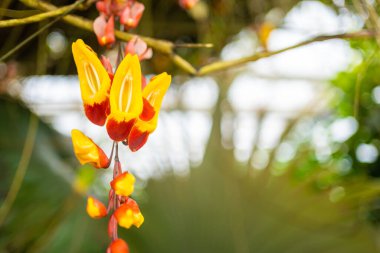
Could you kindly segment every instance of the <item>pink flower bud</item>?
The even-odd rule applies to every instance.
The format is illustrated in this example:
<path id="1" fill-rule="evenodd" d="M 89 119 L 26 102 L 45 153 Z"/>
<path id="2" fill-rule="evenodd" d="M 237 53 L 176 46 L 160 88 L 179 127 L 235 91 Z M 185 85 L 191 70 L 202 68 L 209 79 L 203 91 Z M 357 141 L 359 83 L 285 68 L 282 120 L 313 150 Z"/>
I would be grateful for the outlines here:
<path id="1" fill-rule="evenodd" d="M 107 22 L 105 18 L 102 14 L 101 16 L 97 17 L 94 22 L 93 24 L 93 28 L 98 40 L 98 43 L 102 46 L 110 45 L 114 43 L 115 42 L 114 27 L 114 16 L 111 16 Z"/>
<path id="2" fill-rule="evenodd" d="M 125 48 L 125 53 L 128 54 L 128 53 L 132 55 L 135 54 L 137 55 L 140 61 L 144 60 L 145 59 L 149 59 L 152 57 L 153 53 L 152 49 L 150 48 L 148 48 L 147 44 L 141 39 L 137 36 L 135 36 L 128 42 Z"/>
<path id="3" fill-rule="evenodd" d="M 134 28 L 136 28 L 141 18 L 144 11 L 145 7 L 143 4 L 136 1 L 130 1 L 124 9 L 121 14 L 120 19 L 121 24 L 123 24 L 127 30 Z"/>

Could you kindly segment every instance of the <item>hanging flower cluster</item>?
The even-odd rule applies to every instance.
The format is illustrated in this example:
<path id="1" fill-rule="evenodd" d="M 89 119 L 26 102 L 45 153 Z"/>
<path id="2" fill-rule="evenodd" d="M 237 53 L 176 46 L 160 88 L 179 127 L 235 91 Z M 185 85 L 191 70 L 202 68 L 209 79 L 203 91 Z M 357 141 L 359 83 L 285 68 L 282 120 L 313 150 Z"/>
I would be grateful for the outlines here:
<path id="1" fill-rule="evenodd" d="M 130 196 L 134 190 L 135 177 L 127 171 L 123 171 L 118 156 L 118 142 L 126 143 L 132 152 L 137 151 L 145 144 L 149 136 L 157 128 L 158 116 L 163 98 L 171 83 L 171 76 L 166 73 L 160 74 L 151 79 L 147 85 L 143 86 L 142 77 L 139 60 L 147 58 L 151 53 L 147 47 L 142 45 L 137 37 L 127 45 L 127 54 L 113 74 L 111 62 L 104 57 L 100 60 L 94 51 L 80 39 L 73 43 L 72 48 L 75 63 L 77 68 L 84 111 L 88 119 L 93 123 L 100 126 L 106 126 L 108 135 L 114 142 L 110 157 L 91 139 L 78 130 L 72 130 L 72 139 L 75 155 L 81 164 L 90 164 L 96 168 L 106 168 L 110 166 L 115 148 L 113 177 L 109 194 L 109 202 L 107 207 L 100 201 L 93 197 L 89 197 L 87 201 L 87 212 L 89 216 L 96 219 L 109 216 L 108 234 L 112 241 L 106 253 L 124 253 L 129 252 L 127 243 L 117 237 L 117 228 L 120 226 L 128 229 L 132 226 L 140 227 L 144 220 L 137 203 Z"/>
<path id="2" fill-rule="evenodd" d="M 135 0 L 101 0 L 96 3 L 96 7 L 100 14 L 95 20 L 93 24 L 94 31 L 97 37 L 99 44 L 103 46 L 107 46 L 112 45 L 115 41 L 114 29 L 115 25 L 115 19 L 127 30 L 129 30 L 137 27 L 139 23 L 145 8 L 143 4 Z"/>

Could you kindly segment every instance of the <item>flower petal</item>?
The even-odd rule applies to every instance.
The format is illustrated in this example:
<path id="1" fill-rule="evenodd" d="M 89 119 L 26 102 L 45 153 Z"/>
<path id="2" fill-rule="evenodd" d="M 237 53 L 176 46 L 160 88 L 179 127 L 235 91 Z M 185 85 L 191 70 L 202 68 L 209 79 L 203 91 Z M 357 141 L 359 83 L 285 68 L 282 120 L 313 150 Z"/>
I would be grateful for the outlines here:
<path id="1" fill-rule="evenodd" d="M 152 105 L 149 103 L 147 99 L 143 98 L 143 108 L 142 112 L 139 117 L 140 119 L 144 121 L 148 121 L 152 119 L 155 116 L 156 112 Z"/>
<path id="2" fill-rule="evenodd" d="M 156 129 L 158 120 L 158 116 L 162 101 L 165 94 L 170 85 L 171 80 L 171 76 L 166 73 L 162 73 L 152 79 L 148 85 L 144 88 L 143 93 L 143 110 L 139 117 L 135 123 L 128 137 L 128 144 L 132 152 L 134 152 L 140 149 L 146 142 L 150 134 Z"/>
<path id="3" fill-rule="evenodd" d="M 93 28 L 98 40 L 98 42 L 101 46 L 110 45 L 114 43 L 115 42 L 114 27 L 114 18 L 113 14 L 106 22 L 105 16 L 101 15 L 95 19 L 93 24 Z"/>
<path id="4" fill-rule="evenodd" d="M 98 39 L 100 45 L 101 38 L 104 36 L 105 33 L 105 30 L 107 23 L 105 16 L 101 15 L 94 20 L 93 24 L 93 28 L 94 32 L 96 35 Z"/>
<path id="5" fill-rule="evenodd" d="M 138 150 L 144 146 L 147 141 L 149 136 L 149 133 L 145 131 L 145 132 L 140 131 L 138 127 L 139 126 L 134 126 L 131 131 L 128 138 L 128 145 L 131 151 L 134 152 L 138 151 Z"/>
<path id="6" fill-rule="evenodd" d="M 107 117 L 107 106 L 105 106 L 108 102 L 108 95 L 111 85 L 110 77 L 95 53 L 81 40 L 79 39 L 72 44 L 73 55 L 77 69 L 80 83 L 81 94 L 84 105 L 87 106 L 97 108 L 101 108 L 101 110 L 97 110 L 96 113 L 91 113 L 85 112 L 91 122 L 98 125 L 104 125 Z M 93 114 L 97 116 L 94 119 L 92 116 Z"/>
<path id="7" fill-rule="evenodd" d="M 152 58 L 153 54 L 153 52 L 152 48 L 148 48 L 144 53 L 139 56 L 140 61 L 145 60 L 143 59 L 148 59 Z"/>
<path id="8" fill-rule="evenodd" d="M 171 81 L 171 76 L 165 72 L 153 77 L 146 87 L 144 88 L 143 93 L 143 97 L 152 105 L 156 112 L 159 112 L 162 102 L 164 96 L 170 85 Z"/>
<path id="9" fill-rule="evenodd" d="M 71 133 L 72 137 L 72 141 L 75 154 L 77 158 L 82 165 L 88 163 L 92 165 L 97 168 L 107 168 L 109 165 L 109 160 L 102 149 L 99 147 L 89 138 L 80 131 L 74 128 Z"/>
<path id="10" fill-rule="evenodd" d="M 135 178 L 132 174 L 128 172 L 124 172 L 111 181 L 111 186 L 115 191 L 116 194 L 119 195 L 127 197 L 133 193 L 134 189 Z"/>
<path id="11" fill-rule="evenodd" d="M 137 41 L 138 36 L 134 36 L 130 41 L 129 40 L 125 47 L 125 53 L 126 55 L 129 54 L 133 55 L 136 54 L 135 45 Z"/>
<path id="12" fill-rule="evenodd" d="M 143 4 L 136 1 L 131 1 L 129 5 L 125 7 L 124 11 L 121 14 L 121 16 L 120 23 L 124 24 L 125 28 L 127 29 L 136 28 L 141 18 L 144 11 L 145 7 Z"/>
<path id="13" fill-rule="evenodd" d="M 106 118 L 109 113 L 110 113 L 109 100 L 107 99 L 100 103 L 94 103 L 93 105 L 85 104 L 84 105 L 84 110 L 85 114 L 90 121 L 97 125 L 102 126 L 105 124 Z"/>
<path id="14" fill-rule="evenodd" d="M 116 141 L 122 141 L 126 139 L 130 133 L 131 130 L 136 120 L 133 118 L 129 120 L 123 119 L 119 120 L 117 116 L 111 114 L 108 119 L 106 127 L 107 129 L 108 134 L 110 138 Z"/>
<path id="15" fill-rule="evenodd" d="M 88 197 L 87 201 L 87 205 L 86 210 L 89 216 L 92 218 L 96 219 L 104 217 L 107 215 L 107 210 L 104 204 L 98 200 L 92 197 Z"/>

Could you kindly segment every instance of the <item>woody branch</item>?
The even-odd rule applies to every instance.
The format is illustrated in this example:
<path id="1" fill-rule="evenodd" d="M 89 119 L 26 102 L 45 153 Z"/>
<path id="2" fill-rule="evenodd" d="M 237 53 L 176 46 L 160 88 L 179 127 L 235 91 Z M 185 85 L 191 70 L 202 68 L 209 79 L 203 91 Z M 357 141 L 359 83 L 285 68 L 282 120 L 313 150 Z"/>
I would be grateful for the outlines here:
<path id="1" fill-rule="evenodd" d="M 176 65 L 188 74 L 196 76 L 202 76 L 225 70 L 231 69 L 252 62 L 288 51 L 294 49 L 308 45 L 316 42 L 320 42 L 335 39 L 368 39 L 376 37 L 376 33 L 372 31 L 364 30 L 350 33 L 342 33 L 330 35 L 319 35 L 285 48 L 273 51 L 263 51 L 255 53 L 249 56 L 227 61 L 217 61 L 203 66 L 197 69 L 185 59 L 175 53 L 176 45 L 170 41 L 143 36 L 138 36 L 143 40 L 151 47 L 155 50 L 169 56 L 173 62 Z M 25 24 L 31 21 L 52 17 L 52 16 L 62 14 L 67 6 L 59 8 L 51 4 L 42 1 L 26 0 L 21 0 L 25 5 L 39 10 L 46 11 L 45 15 L 40 14 L 33 17 L 21 19 L 20 21 L 14 20 L 11 21 L 12 26 Z M 67 23 L 84 30 L 93 31 L 93 21 L 71 14 L 61 18 Z M 115 31 L 115 35 L 119 40 L 128 41 L 132 39 L 134 35 L 133 34 L 121 31 Z M 10 26 L 7 19 L 3 21 L 0 21 L 0 27 Z M 210 46 L 205 43 L 206 47 Z"/>

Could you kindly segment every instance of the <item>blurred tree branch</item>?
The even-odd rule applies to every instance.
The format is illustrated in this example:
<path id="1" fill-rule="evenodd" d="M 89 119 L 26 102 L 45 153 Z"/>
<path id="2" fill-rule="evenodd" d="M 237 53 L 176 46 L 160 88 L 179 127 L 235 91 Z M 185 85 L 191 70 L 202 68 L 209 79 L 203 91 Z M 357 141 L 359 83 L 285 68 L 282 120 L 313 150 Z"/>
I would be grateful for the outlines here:
<path id="1" fill-rule="evenodd" d="M 0 15 L 2 12 L 2 16 L 0 17 L 6 17 L 16 19 L 25 18 L 33 15 L 40 14 L 41 12 L 37 10 L 16 10 L 4 8 L 0 8 Z"/>
<path id="2" fill-rule="evenodd" d="M 1 20 L 0 23 L 0 28 L 15 26 L 28 24 L 31 23 L 39 22 L 49 18 L 58 16 L 64 13 L 72 8 L 78 4 L 76 4 L 76 3 L 59 8 L 55 9 L 57 10 L 49 11 L 45 12 L 31 16 L 23 18 L 5 20 Z"/>
<path id="3" fill-rule="evenodd" d="M 69 8 L 65 10 L 53 20 L 40 28 L 40 29 L 28 37 L 13 48 L 0 58 L 0 62 L 3 61 L 17 51 L 43 32 L 55 23 L 60 20 L 60 19 L 85 2 L 85 0 L 78 0 L 72 5 L 68 7 Z"/>
<path id="4" fill-rule="evenodd" d="M 375 37 L 378 44 L 379 46 L 380 44 L 380 24 L 378 20 L 379 18 L 373 5 L 366 0 L 354 0 L 353 3 L 355 7 L 361 15 L 365 21 L 367 28 L 373 30 L 376 32 Z"/>
<path id="5" fill-rule="evenodd" d="M 219 61 L 206 65 L 199 69 L 196 75 L 205 75 L 213 72 L 225 70 L 232 67 L 236 67 L 247 63 L 256 61 L 260 59 L 269 57 L 278 54 L 310 44 L 316 42 L 320 42 L 333 39 L 350 39 L 367 38 L 371 38 L 375 36 L 375 33 L 370 31 L 364 30 L 359 31 L 351 33 L 345 33 L 330 35 L 319 35 L 296 44 L 279 50 L 271 51 L 264 51 L 256 53 L 250 56 L 245 57 L 233 60 L 225 61 Z"/>
<path id="6" fill-rule="evenodd" d="M 194 66 L 185 59 L 175 53 L 176 45 L 170 41 L 148 37 L 140 36 L 148 45 L 157 51 L 169 56 L 173 62 L 175 64 L 184 71 L 189 74 L 197 76 L 202 76 L 216 72 L 225 70 L 243 65 L 247 63 L 252 62 L 278 54 L 316 42 L 319 42 L 334 39 L 345 39 L 372 38 L 376 36 L 376 32 L 365 30 L 351 33 L 344 33 L 329 35 L 319 35 L 296 44 L 279 50 L 271 51 L 264 51 L 258 52 L 250 56 L 244 57 L 238 59 L 226 61 L 217 61 L 206 65 L 197 70 Z M 62 19 L 66 22 L 76 27 L 93 32 L 93 21 L 71 14 L 69 15 L 65 15 Z M 44 1 L 26 0 L 21 0 L 21 2 L 28 6 L 39 10 L 51 12 L 60 9 L 55 6 Z M 119 39 L 126 41 L 130 40 L 136 35 L 120 31 L 115 31 L 115 36 Z"/>
<path id="7" fill-rule="evenodd" d="M 175 45 L 172 42 L 143 36 L 138 36 L 142 39 L 147 43 L 147 45 L 160 52 L 170 56 L 173 62 L 182 69 L 186 72 L 190 74 L 196 74 L 196 70 L 191 64 L 181 57 L 174 52 Z M 72 15 L 67 15 L 62 19 L 68 23 L 79 28 L 90 31 L 93 31 L 93 21 L 78 16 Z M 21 0 L 24 4 L 30 7 L 38 9 L 44 11 L 52 11 L 57 9 L 57 7 L 51 4 L 42 1 L 26 0 Z M 116 30 L 114 35 L 119 39 L 126 41 L 130 40 L 136 35 Z"/>

